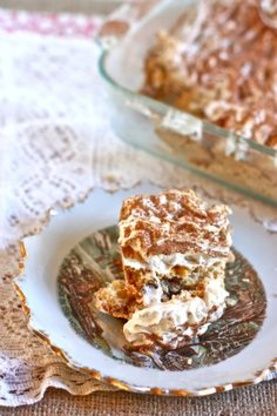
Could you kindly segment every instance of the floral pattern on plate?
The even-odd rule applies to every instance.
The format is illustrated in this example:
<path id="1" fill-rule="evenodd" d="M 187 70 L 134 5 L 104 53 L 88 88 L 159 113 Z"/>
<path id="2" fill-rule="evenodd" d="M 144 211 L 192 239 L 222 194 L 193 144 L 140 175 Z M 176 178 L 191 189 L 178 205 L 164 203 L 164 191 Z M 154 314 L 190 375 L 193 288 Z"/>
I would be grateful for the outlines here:
<path id="1" fill-rule="evenodd" d="M 264 319 L 266 307 L 266 299 L 263 286 L 256 272 L 247 259 L 234 248 L 235 261 L 228 264 L 226 271 L 226 287 L 230 294 L 227 300 L 227 307 L 221 319 L 211 324 L 207 332 L 198 338 L 194 339 L 193 343 L 174 350 L 165 350 L 158 346 L 143 353 L 133 349 L 131 345 L 125 340 L 122 330 L 124 321 L 99 313 L 94 306 L 94 295 L 97 290 L 113 279 L 123 279 L 122 267 L 118 244 L 118 226 L 112 226 L 93 233 L 78 243 L 65 258 L 60 269 L 58 280 L 60 302 L 65 313 L 76 331 L 88 340 L 94 346 L 101 349 L 114 358 L 139 366 L 158 368 L 162 370 L 185 370 L 214 364 L 239 352 L 253 340 L 262 324 Z"/>

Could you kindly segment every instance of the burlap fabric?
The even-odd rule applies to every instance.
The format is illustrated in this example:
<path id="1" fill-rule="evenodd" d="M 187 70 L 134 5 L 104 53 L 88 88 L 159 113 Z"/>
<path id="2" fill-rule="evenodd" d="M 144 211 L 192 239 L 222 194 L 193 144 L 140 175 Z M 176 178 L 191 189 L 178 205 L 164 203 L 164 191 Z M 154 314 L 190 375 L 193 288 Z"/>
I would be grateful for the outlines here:
<path id="1" fill-rule="evenodd" d="M 110 392 L 98 392 L 89 396 L 81 397 L 74 397 L 63 391 L 50 389 L 46 394 L 42 401 L 30 407 L 25 406 L 15 409 L 0 409 L 0 416 L 60 416 L 64 415 L 75 416 L 157 416 L 165 415 L 170 416 L 273 416 L 277 415 L 277 382 L 272 381 L 258 386 L 254 386 L 213 396 L 202 398 L 175 398 L 157 397 L 142 395 L 137 395 L 119 392 L 114 393 Z"/>

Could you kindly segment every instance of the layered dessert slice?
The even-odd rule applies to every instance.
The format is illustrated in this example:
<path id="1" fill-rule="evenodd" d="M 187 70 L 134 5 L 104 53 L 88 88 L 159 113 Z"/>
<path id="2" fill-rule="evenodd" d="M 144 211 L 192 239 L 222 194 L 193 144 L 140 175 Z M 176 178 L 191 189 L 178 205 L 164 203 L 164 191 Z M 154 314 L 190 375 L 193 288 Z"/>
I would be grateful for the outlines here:
<path id="1" fill-rule="evenodd" d="M 206 330 L 208 324 L 222 315 L 225 305 L 225 299 L 228 294 L 224 287 L 225 266 L 230 257 L 230 249 L 231 241 L 228 216 L 231 210 L 223 204 L 209 205 L 191 190 L 186 191 L 170 190 L 170 191 L 155 195 L 140 195 L 127 199 L 123 204 L 120 215 L 119 229 L 120 233 L 119 239 L 125 280 L 112 282 L 109 286 L 98 291 L 96 297 L 96 304 L 99 310 L 128 320 L 123 329 L 126 339 L 134 345 L 147 345 L 157 342 L 169 346 L 177 346 L 180 341 L 186 341 Z"/>

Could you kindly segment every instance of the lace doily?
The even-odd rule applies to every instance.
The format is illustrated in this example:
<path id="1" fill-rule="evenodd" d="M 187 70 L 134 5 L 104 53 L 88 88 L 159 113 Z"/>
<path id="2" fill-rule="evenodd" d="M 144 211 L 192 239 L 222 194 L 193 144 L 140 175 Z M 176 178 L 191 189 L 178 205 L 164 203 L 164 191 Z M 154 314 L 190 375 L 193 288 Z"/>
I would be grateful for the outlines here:
<path id="1" fill-rule="evenodd" d="M 27 329 L 26 320 L 20 308 L 19 300 L 12 287 L 12 277 L 18 274 L 22 265 L 16 241 L 26 235 L 40 231 L 47 221 L 49 209 L 60 207 L 66 208 L 83 199 L 93 187 L 101 187 L 108 191 L 131 187 L 141 181 L 149 181 L 164 187 L 192 186 L 212 196 L 242 204 L 247 204 L 259 219 L 269 224 L 276 214 L 271 209 L 245 199 L 241 196 L 227 192 L 188 173 L 181 169 L 127 146 L 114 135 L 109 124 L 109 105 L 97 71 L 98 47 L 90 38 L 68 39 L 22 33 L 0 34 L 1 55 L 0 60 L 0 128 L 1 132 L 0 151 L 0 186 L 1 198 L 0 221 L 0 243 L 2 247 L 0 258 L 1 275 L 0 280 L 0 405 L 15 405 L 32 403 L 40 399 L 48 386 L 62 387 L 75 394 L 87 394 L 95 390 L 108 387 L 66 367 L 62 359 L 52 353 L 49 347 Z"/>

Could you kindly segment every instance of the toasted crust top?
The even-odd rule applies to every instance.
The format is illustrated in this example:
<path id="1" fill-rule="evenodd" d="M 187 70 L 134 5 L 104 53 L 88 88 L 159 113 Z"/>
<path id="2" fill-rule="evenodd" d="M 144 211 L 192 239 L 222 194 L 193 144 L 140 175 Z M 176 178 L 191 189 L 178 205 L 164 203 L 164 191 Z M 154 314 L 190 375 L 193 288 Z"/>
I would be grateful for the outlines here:
<path id="1" fill-rule="evenodd" d="M 124 201 L 120 215 L 120 237 L 119 242 L 121 246 L 123 256 L 147 261 L 147 257 L 162 254 L 183 253 L 202 254 L 214 257 L 224 258 L 229 256 L 231 242 L 228 216 L 231 212 L 229 208 L 222 204 L 209 205 L 191 190 L 182 191 L 178 190 L 169 190 L 169 191 L 154 195 L 140 195 L 129 198 Z"/>

